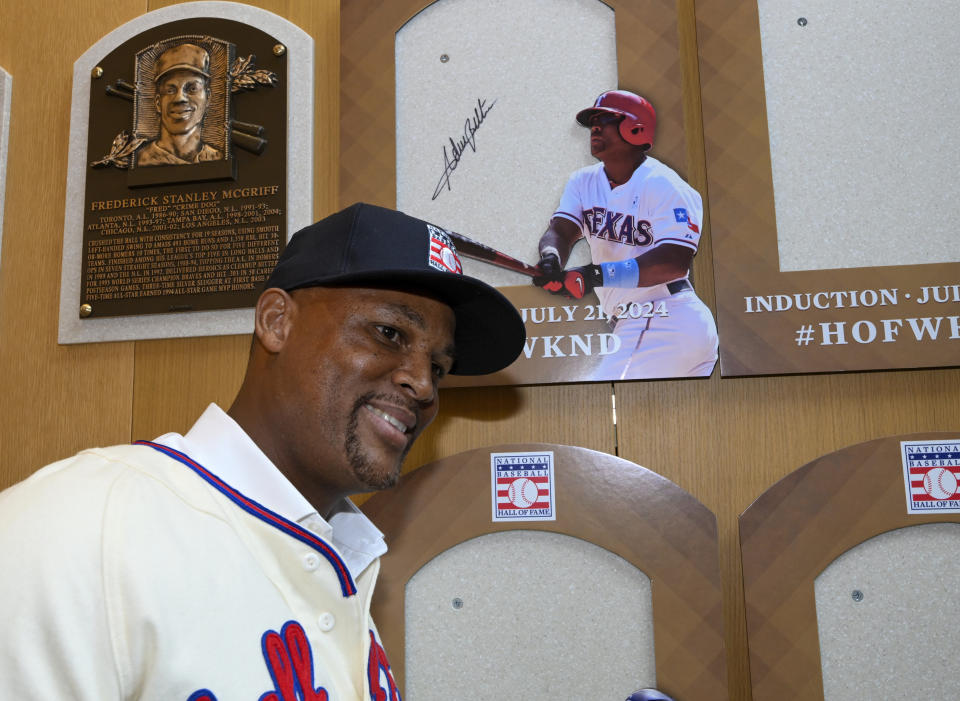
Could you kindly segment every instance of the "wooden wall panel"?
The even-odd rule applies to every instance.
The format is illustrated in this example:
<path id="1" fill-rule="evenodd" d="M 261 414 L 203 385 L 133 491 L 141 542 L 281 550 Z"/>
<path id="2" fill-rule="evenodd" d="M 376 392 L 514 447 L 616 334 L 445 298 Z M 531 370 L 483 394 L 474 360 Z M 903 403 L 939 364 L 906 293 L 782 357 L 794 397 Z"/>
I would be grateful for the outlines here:
<path id="1" fill-rule="evenodd" d="M 169 3 L 126 0 L 113 2 L 0 0 L 0 64 L 14 76 L 0 294 L 0 489 L 47 463 L 84 447 L 185 430 L 210 400 L 228 406 L 241 378 L 249 341 L 245 336 L 64 346 L 56 345 L 60 260 L 73 61 L 99 38 L 126 21 Z M 550 442 L 584 447 L 615 454 L 660 473 L 696 496 L 716 513 L 718 521 L 730 692 L 735 701 L 750 700 L 736 516 L 771 484 L 815 458 L 851 444 L 893 434 L 960 430 L 960 369 L 780 377 L 694 380 L 443 390 L 441 415 L 410 454 L 407 469 L 475 447 L 512 442 Z M 334 0 L 266 0 L 251 3 L 292 20 L 315 38 L 315 217 L 332 212 L 338 200 L 339 3 Z M 692 0 L 678 0 L 689 180 L 706 193 L 696 57 L 696 30 Z M 705 234 L 694 268 L 698 292 L 709 305 L 714 301 L 708 211 Z M 617 424 L 612 423 L 611 391 L 616 392 Z"/>
<path id="2" fill-rule="evenodd" d="M 151 439 L 171 431 L 185 433 L 210 402 L 217 402 L 223 409 L 228 409 L 240 385 L 246 365 L 250 344 L 250 336 L 226 336 L 202 338 L 136 341 L 132 434 L 134 440 Z"/>
<path id="3" fill-rule="evenodd" d="M 440 415 L 418 441 L 408 457 L 405 470 L 469 449 L 511 442 L 527 442 L 535 437 L 537 442 L 562 443 L 615 454 L 615 435 L 612 419 L 611 389 L 609 383 L 584 385 L 563 385 L 514 388 L 506 387 L 468 388 L 442 390 Z"/>
<path id="4" fill-rule="evenodd" d="M 136 372 L 133 402 L 132 433 L 134 438 L 152 438 L 169 431 L 185 432 L 209 402 L 216 402 L 225 409 L 229 407 L 239 386 L 246 363 L 250 340 L 249 336 L 234 336 L 136 342 Z M 339 70 L 339 4 L 333 1 L 309 2 L 286 0 L 265 0 L 246 3 L 280 15 L 297 25 L 314 38 L 314 216 L 319 218 L 334 211 L 337 198 L 336 175 L 337 170 Z M 151 11 L 177 3 L 151 0 L 148 4 Z"/>
<path id="5" fill-rule="evenodd" d="M 144 0 L 120 0 L 107 4 L 88 0 L 66 3 L 44 3 L 4 0 L 0 4 L 0 63 L 13 77 L 9 150 L 5 182 L 6 198 L 0 295 L 0 394 L 3 410 L 0 426 L 0 486 L 20 480 L 41 465 L 93 445 L 129 441 L 133 370 L 133 343 L 117 343 L 62 347 L 57 345 L 59 291 L 73 62 L 106 32 L 144 12 Z"/>

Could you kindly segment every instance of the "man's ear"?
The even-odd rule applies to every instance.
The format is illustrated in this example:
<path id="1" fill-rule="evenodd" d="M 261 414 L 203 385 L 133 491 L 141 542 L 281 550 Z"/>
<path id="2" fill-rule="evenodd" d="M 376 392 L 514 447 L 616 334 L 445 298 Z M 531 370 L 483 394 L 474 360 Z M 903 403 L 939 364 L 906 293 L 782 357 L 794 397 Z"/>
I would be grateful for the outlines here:
<path id="1" fill-rule="evenodd" d="M 255 333 L 257 338 L 266 351 L 270 353 L 277 353 L 282 349 L 290 335 L 296 311 L 296 304 L 289 293 L 279 288 L 269 288 L 262 293 L 257 302 L 255 313 Z"/>

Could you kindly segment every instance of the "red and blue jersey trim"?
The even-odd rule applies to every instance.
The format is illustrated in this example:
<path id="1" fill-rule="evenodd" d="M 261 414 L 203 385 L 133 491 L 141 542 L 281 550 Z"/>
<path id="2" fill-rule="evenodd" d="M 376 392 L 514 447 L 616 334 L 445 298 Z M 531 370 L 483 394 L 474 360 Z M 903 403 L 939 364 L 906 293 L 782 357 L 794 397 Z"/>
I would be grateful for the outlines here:
<path id="1" fill-rule="evenodd" d="M 678 238 L 668 238 L 659 239 L 656 244 L 658 246 L 664 243 L 670 243 L 687 247 L 692 248 L 695 252 L 698 248 L 697 244 L 689 240 Z"/>
<path id="2" fill-rule="evenodd" d="M 576 224 L 581 225 L 583 222 L 583 217 L 570 213 L 560 210 L 556 210 L 552 216 L 555 217 L 559 216 L 569 220 Z"/>
<path id="3" fill-rule="evenodd" d="M 140 440 L 133 444 L 150 447 L 187 466 L 213 487 L 246 512 L 296 539 L 320 553 L 329 561 L 338 577 L 344 598 L 352 596 L 358 591 L 345 563 L 331 546 L 323 540 L 292 521 L 288 520 L 235 489 L 185 454 L 181 452 L 158 443 Z"/>

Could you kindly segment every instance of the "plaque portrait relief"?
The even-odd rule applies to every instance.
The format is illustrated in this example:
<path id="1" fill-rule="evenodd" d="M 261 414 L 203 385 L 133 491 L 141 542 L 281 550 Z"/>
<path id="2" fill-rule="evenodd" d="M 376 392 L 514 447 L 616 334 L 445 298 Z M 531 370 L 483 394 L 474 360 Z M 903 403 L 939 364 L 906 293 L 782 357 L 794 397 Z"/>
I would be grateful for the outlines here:
<path id="1" fill-rule="evenodd" d="M 165 47 L 161 43 L 139 52 L 137 59 L 137 91 L 135 103 L 136 133 L 145 133 L 158 120 L 155 137 L 138 150 L 135 161 L 137 167 L 184 165 L 206 161 L 222 160 L 228 157 L 226 149 L 226 91 L 221 88 L 214 97 L 211 90 L 212 68 L 224 75 L 222 60 L 211 64 L 211 52 L 201 44 L 186 41 Z M 208 111 L 212 113 L 207 138 L 203 134 Z M 211 38 L 208 43 L 220 48 L 225 42 Z M 153 87 L 153 99 L 149 99 L 149 90 Z M 209 142 L 219 141 L 219 148 Z"/>
<path id="2" fill-rule="evenodd" d="M 240 3 L 192 2 L 152 11 L 115 29 L 86 51 L 75 63 L 60 311 L 61 343 L 148 338 L 246 333 L 252 328 L 252 308 L 290 233 L 308 224 L 312 217 L 313 41 L 305 32 L 278 15 Z"/>
<path id="3" fill-rule="evenodd" d="M 162 40 L 138 51 L 135 60 L 135 82 L 131 84 L 120 78 L 107 88 L 107 93 L 133 101 L 132 136 L 123 131 L 114 138 L 109 154 L 91 163 L 91 167 L 111 166 L 130 170 L 129 184 L 133 187 L 174 182 L 235 177 L 231 147 L 233 142 L 258 156 L 268 146 L 263 125 L 234 121 L 231 93 L 260 87 L 277 87 L 280 78 L 273 71 L 257 68 L 255 54 L 239 59 L 234 43 L 206 35 L 183 35 Z M 178 169 L 141 173 L 138 169 L 160 166 L 187 166 L 222 162 L 218 167 L 207 166 L 203 175 L 195 169 Z"/>

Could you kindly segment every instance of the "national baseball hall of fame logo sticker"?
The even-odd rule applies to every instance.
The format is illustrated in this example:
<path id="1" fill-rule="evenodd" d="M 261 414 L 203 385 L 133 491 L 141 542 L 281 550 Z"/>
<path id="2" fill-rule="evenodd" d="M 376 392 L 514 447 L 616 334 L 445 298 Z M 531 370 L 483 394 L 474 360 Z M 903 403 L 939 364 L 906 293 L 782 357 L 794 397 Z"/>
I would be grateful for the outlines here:
<path id="1" fill-rule="evenodd" d="M 491 453 L 492 521 L 541 521 L 556 520 L 556 511 L 554 495 L 554 456 L 552 451 L 539 452 Z"/>
<path id="2" fill-rule="evenodd" d="M 430 241 L 428 262 L 430 266 L 442 272 L 451 272 L 457 274 L 462 274 L 462 265 L 452 241 L 447 232 L 428 223 L 427 228 L 430 235 Z"/>
<path id="3" fill-rule="evenodd" d="M 938 441 L 905 441 L 901 444 L 908 513 L 960 513 L 960 438 L 954 440 Z"/>

